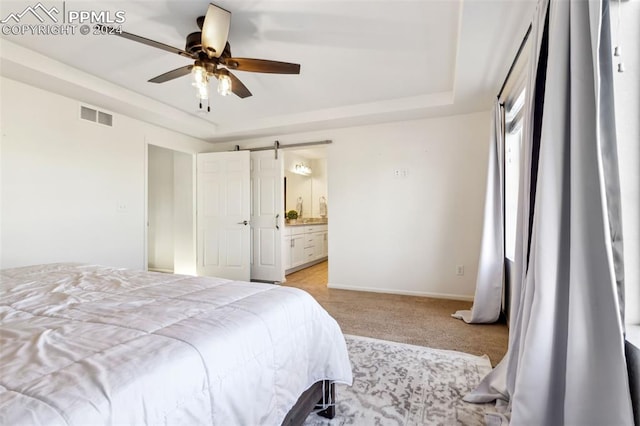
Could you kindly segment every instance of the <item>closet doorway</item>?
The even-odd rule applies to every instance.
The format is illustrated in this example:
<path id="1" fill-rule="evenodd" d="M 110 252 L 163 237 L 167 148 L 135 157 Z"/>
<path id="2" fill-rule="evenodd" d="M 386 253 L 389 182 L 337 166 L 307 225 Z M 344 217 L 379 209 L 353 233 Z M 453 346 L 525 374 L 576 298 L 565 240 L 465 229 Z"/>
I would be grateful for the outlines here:
<path id="1" fill-rule="evenodd" d="M 149 144 L 147 150 L 147 270 L 170 273 L 195 274 L 195 224 L 194 215 L 194 156 L 189 154 Z"/>

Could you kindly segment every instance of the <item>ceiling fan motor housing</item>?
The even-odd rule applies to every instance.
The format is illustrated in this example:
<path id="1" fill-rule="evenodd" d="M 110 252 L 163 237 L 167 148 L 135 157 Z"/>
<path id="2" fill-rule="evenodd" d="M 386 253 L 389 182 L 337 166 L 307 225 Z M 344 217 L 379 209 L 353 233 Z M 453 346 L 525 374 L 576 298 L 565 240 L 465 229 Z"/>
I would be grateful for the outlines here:
<path id="1" fill-rule="evenodd" d="M 185 50 L 192 54 L 196 54 L 202 51 L 202 32 L 193 32 L 188 35 L 186 39 L 186 43 Z"/>

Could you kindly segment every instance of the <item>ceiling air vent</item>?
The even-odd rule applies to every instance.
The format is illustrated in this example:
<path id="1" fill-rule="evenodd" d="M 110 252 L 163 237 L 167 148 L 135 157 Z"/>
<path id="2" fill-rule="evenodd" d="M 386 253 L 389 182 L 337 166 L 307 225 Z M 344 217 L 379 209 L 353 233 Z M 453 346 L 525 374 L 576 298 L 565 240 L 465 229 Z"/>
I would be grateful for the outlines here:
<path id="1" fill-rule="evenodd" d="M 113 118 L 112 114 L 101 111 L 82 105 L 81 104 L 80 115 L 81 119 L 104 125 L 111 127 L 113 126 Z"/>

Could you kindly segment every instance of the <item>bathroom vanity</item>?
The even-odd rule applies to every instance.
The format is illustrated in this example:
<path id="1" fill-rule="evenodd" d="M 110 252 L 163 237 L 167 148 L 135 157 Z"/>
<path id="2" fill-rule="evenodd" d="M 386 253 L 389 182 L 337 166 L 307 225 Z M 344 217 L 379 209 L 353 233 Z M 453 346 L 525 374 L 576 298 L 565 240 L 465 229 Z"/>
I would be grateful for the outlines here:
<path id="1" fill-rule="evenodd" d="M 283 267 L 285 271 L 285 275 L 321 262 L 328 259 L 328 225 L 325 220 L 324 222 L 313 222 L 290 224 L 286 224 L 283 234 L 282 254 L 283 258 Z"/>

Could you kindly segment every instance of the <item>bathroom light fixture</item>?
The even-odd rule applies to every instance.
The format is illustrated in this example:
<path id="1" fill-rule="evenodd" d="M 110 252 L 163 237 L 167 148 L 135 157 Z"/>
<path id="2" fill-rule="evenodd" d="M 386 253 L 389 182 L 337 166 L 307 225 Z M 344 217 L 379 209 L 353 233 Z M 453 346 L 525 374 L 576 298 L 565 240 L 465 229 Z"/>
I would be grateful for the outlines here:
<path id="1" fill-rule="evenodd" d="M 295 165 L 293 170 L 291 171 L 293 172 L 300 175 L 307 176 L 311 175 L 312 171 L 310 167 L 305 165 L 304 163 L 299 163 Z"/>

